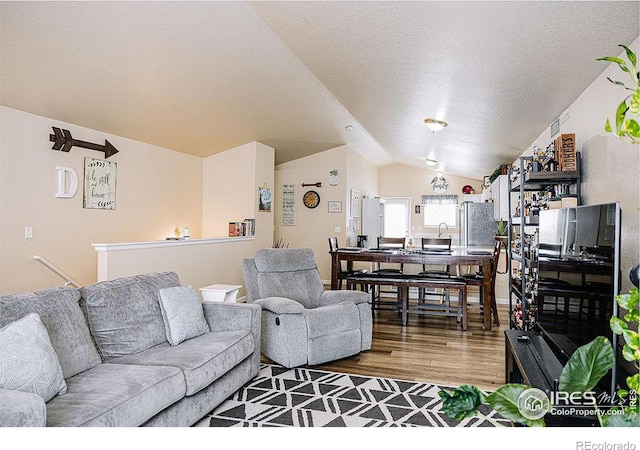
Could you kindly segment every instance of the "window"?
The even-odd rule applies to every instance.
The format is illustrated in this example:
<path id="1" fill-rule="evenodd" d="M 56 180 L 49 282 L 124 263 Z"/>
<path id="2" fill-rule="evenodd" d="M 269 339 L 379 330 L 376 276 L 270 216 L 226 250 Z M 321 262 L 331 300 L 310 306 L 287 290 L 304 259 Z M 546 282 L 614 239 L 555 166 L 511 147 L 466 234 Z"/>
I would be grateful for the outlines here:
<path id="1" fill-rule="evenodd" d="M 424 217 L 424 226 L 436 227 L 443 222 L 447 224 L 448 227 L 457 227 L 458 205 L 458 195 L 424 195 L 422 198 Z"/>

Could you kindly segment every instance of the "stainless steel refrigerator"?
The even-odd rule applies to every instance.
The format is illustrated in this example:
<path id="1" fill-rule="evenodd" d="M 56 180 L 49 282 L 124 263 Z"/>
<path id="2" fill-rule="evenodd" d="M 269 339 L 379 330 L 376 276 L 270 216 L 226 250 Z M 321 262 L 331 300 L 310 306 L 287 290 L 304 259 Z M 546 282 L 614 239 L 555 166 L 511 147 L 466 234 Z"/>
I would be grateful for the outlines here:
<path id="1" fill-rule="evenodd" d="M 494 218 L 494 203 L 486 203 L 464 202 L 460 209 L 460 241 L 463 246 L 470 246 L 493 247 L 495 242 L 494 236 L 497 232 L 497 223 Z"/>

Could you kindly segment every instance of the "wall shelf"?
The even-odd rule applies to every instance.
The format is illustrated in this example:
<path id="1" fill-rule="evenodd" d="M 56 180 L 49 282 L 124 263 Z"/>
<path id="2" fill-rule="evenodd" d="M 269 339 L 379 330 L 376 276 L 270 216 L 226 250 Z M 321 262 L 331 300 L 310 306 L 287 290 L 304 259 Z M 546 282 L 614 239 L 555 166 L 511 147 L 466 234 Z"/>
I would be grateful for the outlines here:
<path id="1" fill-rule="evenodd" d="M 539 215 L 525 215 L 525 192 L 536 192 L 543 193 L 548 186 L 561 185 L 567 187 L 567 192 L 557 197 L 575 197 L 580 205 L 580 152 L 576 152 L 576 171 L 526 171 L 528 164 L 534 160 L 532 156 L 524 156 L 519 158 L 519 173 L 514 177 L 513 168 L 509 169 L 509 215 L 508 252 L 510 328 L 526 330 L 532 329 L 536 319 L 536 298 L 538 265 L 536 242 L 537 228 L 539 224 Z M 518 194 L 521 202 L 520 215 L 515 218 L 512 209 L 511 196 Z M 514 251 L 514 247 L 519 247 L 518 252 Z M 567 194 L 570 189 L 576 192 Z M 519 275 L 513 272 L 519 270 Z M 529 236 L 526 240 L 525 234 Z"/>

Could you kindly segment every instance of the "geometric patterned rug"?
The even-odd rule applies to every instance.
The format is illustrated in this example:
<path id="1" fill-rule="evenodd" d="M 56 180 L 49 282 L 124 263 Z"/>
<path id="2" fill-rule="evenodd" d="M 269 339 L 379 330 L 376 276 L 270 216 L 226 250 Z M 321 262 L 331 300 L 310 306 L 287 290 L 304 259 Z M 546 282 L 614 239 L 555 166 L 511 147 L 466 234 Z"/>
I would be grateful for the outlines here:
<path id="1" fill-rule="evenodd" d="M 467 418 L 459 422 L 448 417 L 441 411 L 441 401 L 438 395 L 439 389 L 448 387 L 426 383 L 340 373 L 304 368 L 288 369 L 277 365 L 261 364 L 261 370 L 255 378 L 210 413 L 209 426 L 214 427 L 494 427 L 492 423 L 480 417 Z M 482 413 L 507 426 L 512 425 L 488 407 L 481 409 Z"/>

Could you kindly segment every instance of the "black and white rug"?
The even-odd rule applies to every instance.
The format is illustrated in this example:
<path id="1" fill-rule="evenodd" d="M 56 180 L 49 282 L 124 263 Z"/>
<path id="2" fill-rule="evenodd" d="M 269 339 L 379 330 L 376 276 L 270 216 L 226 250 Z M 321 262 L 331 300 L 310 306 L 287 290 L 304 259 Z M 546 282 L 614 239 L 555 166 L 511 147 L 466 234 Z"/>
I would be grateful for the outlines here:
<path id="1" fill-rule="evenodd" d="M 287 369 L 278 365 L 262 364 L 260 374 L 213 411 L 208 424 L 212 427 L 421 427 L 489 427 L 494 426 L 491 422 L 479 417 L 465 419 L 459 422 L 449 418 L 441 411 L 441 401 L 437 393 L 443 386 L 426 383 L 340 373 L 304 368 Z M 488 409 L 482 413 L 506 425 L 511 424 Z"/>

